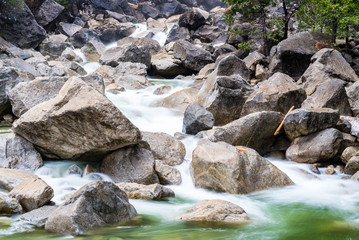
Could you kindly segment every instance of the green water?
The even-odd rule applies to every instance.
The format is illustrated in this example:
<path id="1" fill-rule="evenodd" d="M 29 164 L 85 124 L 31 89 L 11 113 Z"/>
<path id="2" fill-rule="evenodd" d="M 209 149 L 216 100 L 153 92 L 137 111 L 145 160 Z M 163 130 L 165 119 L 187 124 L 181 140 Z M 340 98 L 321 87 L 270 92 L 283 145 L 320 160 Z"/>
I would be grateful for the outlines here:
<path id="1" fill-rule="evenodd" d="M 267 205 L 266 215 L 270 217 L 270 221 L 260 222 L 253 221 L 251 224 L 238 226 L 223 226 L 197 225 L 186 224 L 179 221 L 168 221 L 154 216 L 146 215 L 141 215 L 132 223 L 125 225 L 116 225 L 100 228 L 89 232 L 85 235 L 72 238 L 78 240 L 83 240 L 87 239 L 94 240 L 144 239 L 156 240 L 175 239 L 179 240 L 192 239 L 213 239 L 217 240 L 224 239 L 321 239 L 359 239 L 359 223 L 353 220 L 359 217 L 358 212 L 343 211 L 335 209 L 323 208 L 310 206 L 303 204 L 292 204 L 288 205 Z M 40 229 L 32 229 L 27 232 L 19 233 L 8 236 L 1 236 L 0 239 L 10 239 L 14 240 L 31 239 L 66 239 L 70 237 L 48 233 L 44 230 Z M 0 223 L 0 232 L 9 227 L 8 223 Z M 351 219 L 354 221 L 347 221 Z"/>

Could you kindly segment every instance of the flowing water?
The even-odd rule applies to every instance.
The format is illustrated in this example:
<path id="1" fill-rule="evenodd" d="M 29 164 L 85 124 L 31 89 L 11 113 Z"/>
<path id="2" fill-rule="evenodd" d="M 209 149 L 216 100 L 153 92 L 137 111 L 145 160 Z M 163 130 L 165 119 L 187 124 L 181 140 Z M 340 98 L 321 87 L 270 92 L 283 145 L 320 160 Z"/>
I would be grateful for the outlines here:
<path id="1" fill-rule="evenodd" d="M 0 239 L 96 239 L 157 239 L 251 239 L 359 239 L 359 183 L 349 180 L 342 179 L 343 175 L 338 174 L 331 176 L 322 174 L 315 177 L 305 172 L 310 170 L 307 165 L 294 163 L 278 158 L 267 158 L 290 176 L 296 185 L 283 188 L 267 190 L 245 195 L 235 195 L 223 193 L 217 193 L 194 187 L 189 171 L 192 150 L 196 147 L 198 139 L 190 136 L 182 140 L 187 150 L 186 159 L 183 164 L 177 167 L 181 171 L 183 183 L 177 186 L 169 186 L 176 192 L 176 198 L 160 201 L 130 200 L 139 213 L 139 217 L 132 222 L 124 225 L 107 226 L 93 230 L 83 236 L 75 237 L 52 234 L 40 229 L 29 226 L 17 220 L 18 217 L 0 218 Z M 108 98 L 137 126 L 142 130 L 167 133 L 172 135 L 181 131 L 183 114 L 164 108 L 155 107 L 155 103 L 175 91 L 188 87 L 193 82 L 184 80 L 160 80 L 150 79 L 156 84 L 143 90 L 130 90 L 116 94 L 107 93 Z M 223 199 L 239 205 L 244 208 L 252 220 L 250 224 L 238 226 L 204 225 L 193 225 L 180 222 L 178 218 L 185 210 L 191 207 L 197 202 L 205 199 Z M 91 181 L 93 179 L 67 175 L 66 170 L 74 162 L 66 161 L 47 162 L 36 173 L 55 189 L 54 201 L 59 204 L 65 195 Z M 164 85 L 172 85 L 172 92 L 161 96 L 151 94 L 157 87 Z M 111 180 L 105 176 L 101 176 L 106 180 Z"/>
<path id="2" fill-rule="evenodd" d="M 279 157 L 268 157 L 270 161 L 283 171 L 294 181 L 295 185 L 277 189 L 271 189 L 244 195 L 237 195 L 222 193 L 217 193 L 194 187 L 190 174 L 191 153 L 197 145 L 198 139 L 192 136 L 188 136 L 181 141 L 185 144 L 187 152 L 185 161 L 178 168 L 181 172 L 183 181 L 181 185 L 169 187 L 176 192 L 176 197 L 161 201 L 130 200 L 137 210 L 139 215 L 136 219 L 123 225 L 115 225 L 98 228 L 78 237 L 48 233 L 44 230 L 27 225 L 20 221 L 18 216 L 0 218 L 0 239 L 19 240 L 27 239 L 34 240 L 50 239 L 57 240 L 63 239 L 90 240 L 149 239 L 158 240 L 176 239 L 180 240 L 191 239 L 199 240 L 204 239 L 350 239 L 359 239 L 359 183 L 343 179 L 344 175 L 338 174 L 330 176 L 322 174 L 318 175 L 308 174 L 310 168 L 306 165 L 290 162 Z M 155 103 L 174 92 L 190 86 L 194 82 L 186 80 L 175 80 L 151 79 L 153 86 L 140 90 L 129 90 L 116 94 L 108 92 L 107 96 L 136 126 L 145 131 L 164 132 L 171 135 L 182 130 L 183 113 L 163 108 L 157 107 Z M 206 199 L 223 199 L 239 205 L 248 213 L 251 219 L 251 224 L 237 226 L 215 225 L 196 225 L 183 223 L 177 219 L 186 210 L 199 201 Z M 67 168 L 75 162 L 68 161 L 47 161 L 44 166 L 35 172 L 55 189 L 54 203 L 60 204 L 66 194 L 70 193 L 93 180 L 92 176 L 84 178 L 67 174 Z M 80 50 L 75 51 L 83 60 L 82 65 L 89 73 L 95 71 L 100 64 L 92 62 L 88 62 Z M 156 87 L 167 85 L 173 86 L 171 92 L 160 96 L 152 94 Z M 166 34 L 162 32 L 156 32 L 153 37 L 162 47 L 166 40 Z M 137 29 L 132 36 L 139 36 L 148 30 L 143 24 L 137 24 Z M 101 177 L 105 180 L 112 180 L 102 173 Z M 116 46 L 116 42 L 106 46 L 110 48 Z M 77 163 L 80 167 L 84 167 L 87 163 Z"/>

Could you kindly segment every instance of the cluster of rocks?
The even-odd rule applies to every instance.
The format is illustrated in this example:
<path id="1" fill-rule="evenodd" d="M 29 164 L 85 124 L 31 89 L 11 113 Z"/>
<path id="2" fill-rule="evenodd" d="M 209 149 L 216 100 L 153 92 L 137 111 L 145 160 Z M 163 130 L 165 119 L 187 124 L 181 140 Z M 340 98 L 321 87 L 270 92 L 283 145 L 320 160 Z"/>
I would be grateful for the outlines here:
<path id="1" fill-rule="evenodd" d="M 0 197 L 0 213 L 12 215 L 27 212 L 22 219 L 50 231 L 78 235 L 94 227 L 133 219 L 137 212 L 127 198 L 155 200 L 174 196 L 174 191 L 162 185 L 181 184 L 181 175 L 175 167 L 183 162 L 186 152 L 184 145 L 174 137 L 163 133 L 142 132 L 127 119 L 122 113 L 105 95 L 105 90 L 120 90 L 144 88 L 152 84 L 145 78 L 148 73 L 164 77 L 189 76 L 196 80 L 193 86 L 170 95 L 156 104 L 184 112 L 183 132 L 202 138 L 192 154 L 191 172 L 196 186 L 220 192 L 243 194 L 270 188 L 292 185 L 292 180 L 262 156 L 273 151 L 284 151 L 288 160 L 318 166 L 343 165 L 343 172 L 359 179 L 359 151 L 358 42 L 351 41 L 352 55 L 344 55 L 335 49 L 318 47 L 327 40 L 322 34 L 307 32 L 297 33 L 272 48 L 270 56 L 265 56 L 258 51 L 250 53 L 236 50 L 226 33 L 225 8 L 212 8 L 216 1 L 135 1 L 120 1 L 118 5 L 110 1 L 75 1 L 66 9 L 52 0 L 47 0 L 30 9 L 25 4 L 19 9 L 11 5 L 0 9 L 0 29 L 7 29 L 0 38 L 0 115 L 18 118 L 13 124 L 13 133 L 0 135 L 0 187 L 10 192 Z M 116 183 L 97 181 L 88 184 L 69 196 L 60 206 L 50 206 L 54 190 L 37 176 L 19 170 L 35 170 L 43 165 L 43 159 L 90 161 L 100 162 L 99 172 L 106 174 Z M 214 222 L 247 223 L 249 219 L 244 210 L 227 202 L 205 201 L 192 209 L 180 219 L 191 222 Z M 100 67 L 95 72 L 88 74 L 82 58 L 76 54 L 76 49 L 82 52 L 87 60 L 97 62 Z M 137 38 L 129 36 L 136 31 L 135 23 L 144 21 L 148 29 Z M 70 174 L 87 175 L 79 167 L 73 166 L 68 170 Z M 156 34 L 168 32 L 166 41 L 157 41 Z M 104 44 L 117 41 L 116 47 L 108 48 Z M 162 94 L 169 89 L 156 89 L 156 94 Z M 70 23 L 66 13 L 75 14 Z M 53 29 L 56 33 L 47 35 L 45 30 Z M 294 106 L 294 111 L 287 113 Z"/>

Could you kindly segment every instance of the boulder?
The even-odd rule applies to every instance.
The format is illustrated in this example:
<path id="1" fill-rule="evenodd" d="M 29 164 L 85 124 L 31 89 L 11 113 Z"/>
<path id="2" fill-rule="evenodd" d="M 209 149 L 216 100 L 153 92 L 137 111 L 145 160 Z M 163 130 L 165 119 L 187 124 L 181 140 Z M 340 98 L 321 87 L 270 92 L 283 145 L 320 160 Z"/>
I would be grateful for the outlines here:
<path id="1" fill-rule="evenodd" d="M 198 93 L 198 103 L 213 114 L 215 121 L 214 125 L 223 125 L 239 118 L 242 110 L 242 107 L 244 103 L 253 90 L 248 82 L 250 73 L 243 61 L 234 55 L 230 55 L 217 60 L 215 69 L 207 78 Z"/>
<path id="2" fill-rule="evenodd" d="M 24 170 L 35 170 L 39 168 L 43 165 L 43 161 L 40 154 L 37 151 L 32 144 L 22 137 L 12 133 L 6 134 L 0 134 L 0 168 L 6 168 Z"/>
<path id="3" fill-rule="evenodd" d="M 344 169 L 344 173 L 347 174 L 352 175 L 359 171 L 359 156 L 354 156 L 350 158 L 346 165 Z"/>
<path id="4" fill-rule="evenodd" d="M 117 42 L 118 47 L 119 46 L 129 44 L 133 44 L 139 47 L 143 48 L 147 48 L 149 51 L 151 56 L 155 54 L 161 50 L 161 47 L 158 41 L 155 40 L 147 37 L 143 38 L 127 37 L 125 37 Z"/>
<path id="5" fill-rule="evenodd" d="M 343 163 L 347 164 L 351 158 L 355 156 L 359 156 L 359 147 L 354 147 L 353 146 L 349 147 L 345 148 L 346 149 L 342 152 L 341 157 L 341 159 Z"/>
<path id="6" fill-rule="evenodd" d="M 161 107 L 171 108 L 181 111 L 179 112 L 184 112 L 188 105 L 197 103 L 197 97 L 198 89 L 192 88 L 188 88 L 175 92 L 169 96 L 159 101 L 156 105 L 156 106 Z"/>
<path id="7" fill-rule="evenodd" d="M 226 33 L 225 30 L 217 26 L 203 25 L 194 32 L 192 36 L 193 38 L 198 39 L 202 42 L 205 43 L 213 43 L 215 40 L 220 39 L 224 37 L 226 37 Z M 229 48 L 227 45 L 227 48 L 222 48 L 222 51 L 225 52 L 232 52 L 233 48 Z M 218 53 L 217 51 L 217 55 L 218 57 Z"/>
<path id="8" fill-rule="evenodd" d="M 47 25 L 56 19 L 65 8 L 54 0 L 46 0 L 42 2 L 42 3 L 36 11 L 34 15 L 38 24 L 42 26 L 43 27 Z"/>
<path id="9" fill-rule="evenodd" d="M 113 67 L 104 65 L 97 69 L 96 72 L 102 75 L 106 88 L 111 84 L 116 84 L 116 88 L 134 89 L 138 89 L 150 86 L 151 84 L 146 77 L 147 73 L 147 68 L 144 64 L 140 63 L 123 62 L 119 62 L 117 66 L 114 69 Z"/>
<path id="10" fill-rule="evenodd" d="M 331 81 L 327 81 L 321 84 L 312 95 L 309 96 L 302 104 L 302 108 L 330 108 L 335 109 L 339 111 L 340 115 L 347 115 L 351 116 L 351 109 L 349 103 L 348 98 L 346 94 L 344 82 L 338 79 L 332 79 Z"/>
<path id="11" fill-rule="evenodd" d="M 263 111 L 275 111 L 285 113 L 293 106 L 298 109 L 306 98 L 306 94 L 304 90 L 299 86 L 295 82 L 291 77 L 282 73 L 276 73 L 266 81 L 255 91 L 248 97 L 243 106 L 241 115 L 243 116 L 247 115 L 251 113 Z"/>
<path id="12" fill-rule="evenodd" d="M 165 51 L 161 51 L 151 57 L 151 64 L 153 69 L 155 73 L 161 76 L 168 78 L 173 78 L 179 75 L 186 75 L 188 74 L 188 70 L 181 65 L 181 61 L 180 60 L 175 58 L 171 53 L 171 55 L 165 52 Z"/>
<path id="13" fill-rule="evenodd" d="M 351 126 L 350 133 L 352 136 L 359 137 L 359 117 L 342 116 L 340 116 L 340 119 L 348 122 Z"/>
<path id="14" fill-rule="evenodd" d="M 45 229 L 49 231 L 64 234 L 79 235 L 93 228 L 109 224 L 124 222 L 131 220 L 137 213 L 135 209 L 128 201 L 126 193 L 119 189 L 114 183 L 102 181 L 94 181 L 84 186 L 74 193 L 51 214 L 45 224 Z"/>
<path id="15" fill-rule="evenodd" d="M 15 116 L 19 117 L 25 113 L 30 109 L 38 104 L 49 100 L 57 96 L 61 89 L 68 79 L 67 77 L 43 77 L 27 82 L 23 82 L 19 84 L 15 87 L 9 92 L 9 99 L 12 106 L 12 110 Z M 93 73 L 88 75 L 81 77 L 82 80 L 104 95 L 105 88 L 101 75 L 97 73 Z"/>
<path id="16" fill-rule="evenodd" d="M 57 206 L 54 206 L 46 205 L 44 206 L 26 213 L 22 215 L 21 215 L 20 219 L 21 221 L 26 223 L 27 224 L 33 225 L 39 228 L 43 228 L 45 225 L 45 223 L 50 215 L 57 209 Z"/>
<path id="17" fill-rule="evenodd" d="M 174 15 L 182 14 L 185 11 L 181 4 L 177 1 L 175 0 L 171 1 L 172 2 L 166 1 L 162 2 L 156 6 L 156 10 L 158 11 L 159 15 L 159 17 L 164 18 L 168 18 Z"/>
<path id="18" fill-rule="evenodd" d="M 155 95 L 161 95 L 168 94 L 172 89 L 172 87 L 170 86 L 163 86 L 156 88 L 154 92 L 152 93 Z"/>
<path id="19" fill-rule="evenodd" d="M 101 55 L 106 49 L 105 45 L 101 42 L 93 40 L 89 40 L 81 49 L 82 52 L 85 56 L 87 61 L 99 62 Z"/>
<path id="20" fill-rule="evenodd" d="M 76 33 L 82 29 L 82 26 L 77 25 L 77 24 L 62 22 L 60 22 L 58 28 L 61 33 L 69 37 L 71 37 Z"/>
<path id="21" fill-rule="evenodd" d="M 40 152 L 46 157 L 56 159 L 79 159 L 94 160 L 99 161 L 98 156 L 129 145 L 137 144 L 142 136 L 139 131 L 120 111 L 117 107 L 104 96 L 86 83 L 78 78 L 73 77 L 68 80 L 62 88 L 57 96 L 32 108 L 20 117 L 20 118 L 13 126 L 14 132 L 20 135 L 35 145 Z"/>
<path id="22" fill-rule="evenodd" d="M 204 0 L 197 0 L 197 4 L 198 6 L 202 6 L 206 11 L 209 11 L 213 9 L 213 8 L 220 7 L 228 7 L 228 5 L 222 1 L 220 0 L 210 0 L 212 1 Z"/>
<path id="23" fill-rule="evenodd" d="M 98 11 L 109 10 L 113 12 L 119 13 L 121 14 L 132 15 L 133 13 L 128 0 L 115 0 L 117 1 L 109 0 L 89 0 L 89 2 L 94 9 Z"/>
<path id="24" fill-rule="evenodd" d="M 350 86 L 346 88 L 346 92 L 348 97 L 349 103 L 351 107 L 353 113 L 355 117 L 359 117 L 359 94 L 358 96 L 359 88 L 359 81 L 356 81 L 355 83 Z"/>
<path id="25" fill-rule="evenodd" d="M 186 154 L 186 150 L 184 144 L 170 135 L 165 133 L 146 132 L 142 132 L 142 140 L 148 143 L 155 159 L 161 160 L 166 164 L 171 165 L 169 166 L 179 165 L 183 162 Z"/>
<path id="26" fill-rule="evenodd" d="M 25 211 L 31 211 L 40 207 L 41 207 L 50 202 L 54 195 L 54 192 L 52 188 L 40 178 L 30 178 L 26 179 L 16 186 L 9 192 L 9 196 L 17 199 L 23 207 Z"/>
<path id="27" fill-rule="evenodd" d="M 101 64 L 108 65 L 114 67 L 118 66 L 120 62 L 144 63 L 147 67 L 150 67 L 151 61 L 151 56 L 149 48 L 136 46 L 135 44 L 130 43 L 124 45 L 113 48 L 108 49 L 101 55 L 100 62 Z"/>
<path id="28" fill-rule="evenodd" d="M 107 43 L 113 42 L 130 35 L 136 30 L 136 26 L 132 23 L 126 22 L 128 23 L 121 23 L 115 19 L 113 18 L 107 18 L 101 21 L 91 20 L 87 22 L 88 28 L 91 32 L 92 31 L 97 34 L 102 42 Z"/>
<path id="29" fill-rule="evenodd" d="M 158 176 L 160 183 L 160 184 L 167 185 L 177 185 L 181 184 L 182 180 L 182 178 L 179 170 L 164 163 L 163 162 L 162 160 L 155 160 L 155 170 Z"/>
<path id="30" fill-rule="evenodd" d="M 28 75 L 14 68 L 10 67 L 2 67 L 4 68 L 0 68 L 0 113 L 2 113 L 7 110 L 11 108 L 10 101 L 9 103 L 8 95 L 11 89 L 21 82 L 25 82 L 30 81 L 30 79 Z"/>
<path id="31" fill-rule="evenodd" d="M 187 40 L 189 41 L 191 37 L 190 38 L 190 33 L 188 29 L 184 27 L 179 27 L 179 25 L 175 24 L 169 29 L 167 36 L 166 43 L 169 43 L 174 42 L 180 40 Z"/>
<path id="32" fill-rule="evenodd" d="M 54 35 L 50 36 L 46 39 L 40 44 L 39 49 L 40 53 L 45 56 L 48 55 L 53 59 L 57 58 L 57 57 L 61 56 L 62 53 L 66 48 L 71 47 L 71 44 L 65 41 L 67 38 L 68 37 L 62 34 L 57 34 L 59 35 Z"/>
<path id="33" fill-rule="evenodd" d="M 329 128 L 322 131 L 305 136 L 296 138 L 291 144 L 291 146 L 287 149 L 286 153 L 286 157 L 288 160 L 303 163 L 313 163 L 324 162 L 332 159 L 337 153 L 340 147 L 341 143 L 343 139 L 343 134 L 338 130 L 333 128 Z"/>
<path id="34" fill-rule="evenodd" d="M 180 27 L 185 27 L 189 29 L 190 30 L 195 30 L 197 29 L 206 23 L 207 20 L 209 19 L 210 15 L 209 13 L 199 8 L 192 8 L 180 16 L 179 21 L 178 23 Z"/>
<path id="35" fill-rule="evenodd" d="M 311 62 L 311 57 L 318 51 L 316 43 L 329 42 L 323 34 L 315 32 L 301 32 L 287 38 L 279 43 L 276 47 L 272 48 L 271 53 L 271 57 L 269 67 L 269 77 L 276 72 L 280 72 L 284 73 L 297 80 L 299 79 L 309 66 Z"/>
<path id="36" fill-rule="evenodd" d="M 185 214 L 180 217 L 180 220 L 188 222 L 215 223 L 221 223 L 240 224 L 244 224 L 249 223 L 250 219 L 247 213 L 239 206 L 230 202 L 223 200 L 216 199 L 214 200 L 203 200 L 198 203 L 193 207 L 191 209 L 187 210 Z"/>
<path id="37" fill-rule="evenodd" d="M 263 62 L 265 58 L 265 56 L 258 51 L 255 51 L 251 53 L 246 57 L 242 60 L 245 62 L 247 68 L 252 71 L 255 71 L 256 67 L 256 65 Z M 286 76 L 288 75 L 284 74 L 282 75 L 286 75 Z"/>
<path id="38" fill-rule="evenodd" d="M 11 59 L 4 60 L 3 63 L 4 67 L 11 67 L 17 70 L 18 71 L 23 73 L 27 75 L 32 79 L 40 75 L 40 74 L 33 65 L 24 60 L 20 58 L 9 58 Z"/>
<path id="39" fill-rule="evenodd" d="M 148 150 L 137 145 L 138 146 L 132 146 L 120 149 L 108 155 L 104 158 L 102 162 L 100 171 L 108 175 L 116 182 L 133 182 L 141 184 L 148 184 L 159 183 L 158 177 L 154 169 L 154 165 L 155 161 L 151 152 Z"/>
<path id="40" fill-rule="evenodd" d="M 219 56 L 229 53 L 235 52 L 238 50 L 235 47 L 229 44 L 223 44 L 223 45 L 216 47 L 214 52 L 213 55 L 214 60 L 216 60 Z"/>
<path id="41" fill-rule="evenodd" d="M 359 171 L 355 173 L 351 178 L 351 180 L 358 181 L 359 181 Z"/>
<path id="42" fill-rule="evenodd" d="M 136 183 L 131 183 L 121 182 L 116 184 L 119 188 L 127 194 L 128 198 L 133 199 L 155 200 L 159 200 L 164 198 L 175 197 L 175 193 L 169 188 L 163 187 L 162 185 L 158 184 L 144 185 Z"/>
<path id="43" fill-rule="evenodd" d="M 90 30 L 86 28 L 82 28 L 74 33 L 70 38 L 70 42 L 72 43 L 75 48 L 82 48 L 88 41 L 93 40 L 97 41 L 101 41 L 99 37 L 95 32 Z M 68 33 L 67 35 L 69 35 Z"/>
<path id="44" fill-rule="evenodd" d="M 214 119 L 213 114 L 205 109 L 201 106 L 197 104 L 190 104 L 186 109 L 183 120 L 183 132 L 189 134 L 194 134 L 194 135 L 201 131 L 212 129 L 214 124 Z"/>
<path id="45" fill-rule="evenodd" d="M 274 134 L 277 128 L 280 124 L 283 118 L 283 114 L 276 112 L 264 111 L 262 112 L 253 113 L 232 122 L 221 127 L 206 131 L 207 132 L 201 132 L 196 136 L 207 138 L 211 141 L 216 142 L 222 141 L 236 146 L 240 145 L 255 149 L 258 152 L 262 155 L 270 151 L 272 146 L 275 142 L 275 138 Z"/>
<path id="46" fill-rule="evenodd" d="M 213 62 L 213 60 L 211 54 L 207 51 L 200 48 L 184 40 L 179 40 L 174 43 L 173 48 L 174 52 L 174 56 L 182 61 L 183 66 L 192 71 L 198 72 L 199 71 L 206 65 Z"/>
<path id="47" fill-rule="evenodd" d="M 25 213 L 21 205 L 17 199 L 6 196 L 7 195 L 0 194 L 0 215 L 13 215 Z"/>
<path id="48" fill-rule="evenodd" d="M 195 186 L 219 192 L 225 192 L 233 194 L 245 194 L 274 187 L 281 187 L 293 184 L 290 178 L 267 160 L 260 156 L 255 150 L 245 147 L 240 147 L 240 151 L 235 147 L 223 142 L 213 143 L 208 141 L 204 141 L 197 146 L 193 153 L 193 159 L 191 163 L 191 170 L 193 175 Z"/>
<path id="49" fill-rule="evenodd" d="M 35 48 L 45 39 L 46 35 L 46 31 L 37 23 L 35 18 L 26 4 L 22 1 L 18 1 L 14 6 L 9 3 L 2 2 L 0 13 L 0 22 L 1 36 L 6 40 L 13 43 L 21 48 Z"/>
<path id="50" fill-rule="evenodd" d="M 10 191 L 15 187 L 25 180 L 30 179 L 34 179 L 39 178 L 35 175 L 24 171 L 19 170 L 9 169 L 4 168 L 0 168 L 0 189 L 3 189 L 7 191 Z"/>
<path id="51" fill-rule="evenodd" d="M 339 119 L 339 115 L 338 111 L 328 108 L 321 108 L 317 109 L 297 109 L 289 113 L 286 117 L 283 126 L 286 134 L 289 139 L 293 140 L 298 137 L 308 135 L 312 133 L 318 132 L 325 129 L 335 127 Z"/>
<path id="52" fill-rule="evenodd" d="M 138 5 L 141 12 L 145 17 L 146 18 L 151 18 L 155 19 L 158 18 L 159 14 L 159 12 L 147 2 L 143 2 Z"/>
<path id="53" fill-rule="evenodd" d="M 325 83 L 332 82 L 335 80 L 341 80 L 345 82 L 354 82 L 359 80 L 358 76 L 356 75 L 354 71 L 351 67 L 346 61 L 341 54 L 337 50 L 325 48 L 315 54 L 311 59 L 312 63 L 307 70 L 306 70 L 301 78 L 301 82 L 303 82 L 303 86 L 308 94 L 306 95 L 311 95 L 315 92 L 318 91 L 317 88 Z"/>

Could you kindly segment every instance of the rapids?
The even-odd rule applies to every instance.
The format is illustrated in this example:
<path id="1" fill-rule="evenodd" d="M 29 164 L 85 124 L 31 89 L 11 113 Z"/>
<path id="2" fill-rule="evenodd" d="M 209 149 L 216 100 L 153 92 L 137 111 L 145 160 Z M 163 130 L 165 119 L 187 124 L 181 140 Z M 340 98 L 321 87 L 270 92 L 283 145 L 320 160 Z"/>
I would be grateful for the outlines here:
<path id="1" fill-rule="evenodd" d="M 308 174 L 310 168 L 305 164 L 293 163 L 279 157 L 268 157 L 269 160 L 287 174 L 294 181 L 295 185 L 283 188 L 266 190 L 245 195 L 235 195 L 223 193 L 218 193 L 196 188 L 193 183 L 190 174 L 191 153 L 196 146 L 198 140 L 191 135 L 182 140 L 186 147 L 187 152 L 186 159 L 183 164 L 177 167 L 181 172 L 183 180 L 182 184 L 177 186 L 169 186 L 176 192 L 176 197 L 165 201 L 130 200 L 139 213 L 139 217 L 132 222 L 125 225 L 108 226 L 96 229 L 84 236 L 76 237 L 74 239 L 214 239 L 359 239 L 359 214 L 358 210 L 359 198 L 359 183 L 341 178 L 345 175 L 339 174 L 331 176 L 322 174 L 318 175 Z M 129 90 L 115 94 L 107 91 L 106 96 L 141 130 L 165 132 L 172 135 L 176 132 L 181 132 L 183 114 L 167 109 L 154 106 L 157 101 L 176 91 L 190 86 L 194 82 L 186 80 L 168 80 L 150 79 L 155 85 L 139 90 Z M 244 208 L 251 218 L 252 223 L 241 226 L 215 226 L 191 225 L 183 223 L 177 220 L 178 216 L 197 202 L 206 199 L 223 199 L 239 205 Z M 67 175 L 66 169 L 75 162 L 65 161 L 47 161 L 44 166 L 35 172 L 55 189 L 54 201 L 58 204 L 62 202 L 65 195 L 91 181 L 93 179 Z M 34 228 L 23 223 L 15 217 L 9 218 L 0 218 L 0 239 L 66 239 L 74 237 L 55 235 L 42 230 Z M 154 89 L 163 85 L 172 85 L 172 90 L 169 94 L 159 96 L 153 94 Z M 105 175 L 100 175 L 106 180 L 111 180 Z M 82 166 L 86 163 L 76 163 Z"/>

